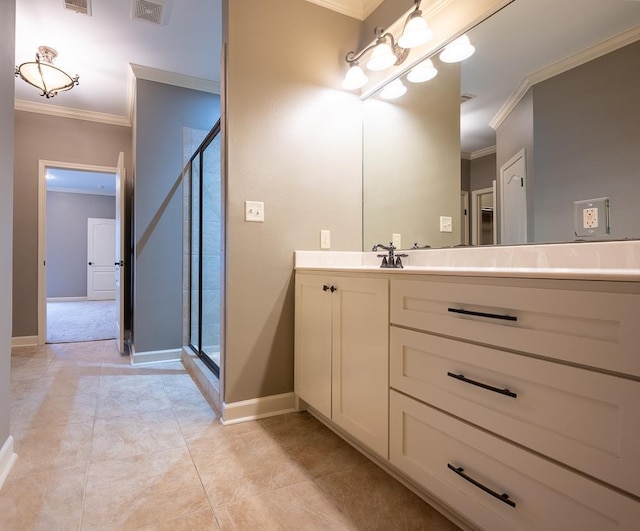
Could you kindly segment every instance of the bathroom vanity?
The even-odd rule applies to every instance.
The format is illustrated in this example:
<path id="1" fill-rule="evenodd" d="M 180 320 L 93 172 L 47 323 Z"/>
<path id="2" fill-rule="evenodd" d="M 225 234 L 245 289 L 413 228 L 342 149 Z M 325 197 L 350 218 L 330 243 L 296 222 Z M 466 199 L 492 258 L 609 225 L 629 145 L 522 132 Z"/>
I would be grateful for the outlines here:
<path id="1" fill-rule="evenodd" d="M 295 392 L 300 404 L 371 455 L 421 493 L 472 529 L 502 530 L 637 529 L 640 516 L 640 268 L 640 241 L 409 251 L 403 269 L 380 269 L 377 253 L 296 252 Z"/>

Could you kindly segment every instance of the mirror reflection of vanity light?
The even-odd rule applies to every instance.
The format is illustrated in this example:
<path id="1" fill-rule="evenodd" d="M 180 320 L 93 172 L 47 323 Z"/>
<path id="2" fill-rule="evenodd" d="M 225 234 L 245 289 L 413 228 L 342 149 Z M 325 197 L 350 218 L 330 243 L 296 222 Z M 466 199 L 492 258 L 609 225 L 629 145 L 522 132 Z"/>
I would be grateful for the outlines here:
<path id="1" fill-rule="evenodd" d="M 475 47 L 471 44 L 468 35 L 462 35 L 447 45 L 441 53 L 439 57 L 441 61 L 448 63 L 453 63 L 462 61 L 470 57 L 475 51 Z"/>
<path id="2" fill-rule="evenodd" d="M 431 59 L 427 59 L 413 68 L 407 75 L 407 80 L 413 83 L 420 83 L 428 81 L 437 76 L 438 70 L 435 68 Z"/>
<path id="3" fill-rule="evenodd" d="M 343 88 L 349 90 L 353 90 L 358 89 L 362 87 L 367 83 L 368 79 L 361 67 L 355 61 L 350 67 L 347 73 L 343 82 Z"/>
<path id="4" fill-rule="evenodd" d="M 407 89 L 400 79 L 396 79 L 390 83 L 380 92 L 380 96 L 382 99 L 389 100 L 395 99 L 400 97 L 406 93 Z"/>

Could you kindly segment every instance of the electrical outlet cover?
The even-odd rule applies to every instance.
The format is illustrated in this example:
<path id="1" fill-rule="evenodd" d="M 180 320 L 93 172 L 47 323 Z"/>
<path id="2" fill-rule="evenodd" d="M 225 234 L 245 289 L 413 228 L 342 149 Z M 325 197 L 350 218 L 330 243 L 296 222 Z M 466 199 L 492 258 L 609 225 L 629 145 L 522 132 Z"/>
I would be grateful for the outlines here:
<path id="1" fill-rule="evenodd" d="M 609 197 L 593 199 L 574 202 L 574 232 L 577 237 L 582 237 L 601 236 L 610 234 L 609 217 Z"/>

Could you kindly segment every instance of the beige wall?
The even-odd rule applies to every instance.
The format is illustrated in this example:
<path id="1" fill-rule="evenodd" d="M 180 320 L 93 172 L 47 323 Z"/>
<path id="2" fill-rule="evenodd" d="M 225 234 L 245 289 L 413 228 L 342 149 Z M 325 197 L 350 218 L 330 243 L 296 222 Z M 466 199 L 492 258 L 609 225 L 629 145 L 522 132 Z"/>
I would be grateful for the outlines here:
<path id="1" fill-rule="evenodd" d="M 38 252 L 37 228 L 38 198 L 38 174 L 39 160 L 45 160 L 106 166 L 116 166 L 119 151 L 125 151 L 125 160 L 130 160 L 132 143 L 131 128 L 20 111 L 15 112 L 15 130 L 14 215 L 14 232 L 13 265 L 15 274 L 13 281 L 13 337 L 37 336 Z M 129 162 L 126 167 L 132 168 Z"/>
<path id="2" fill-rule="evenodd" d="M 12 253 L 13 165 L 13 151 L 14 137 L 13 128 L 15 79 L 8 74 L 15 66 L 14 58 L 15 42 L 15 0 L 4 0 L 2 4 L 2 16 L 0 16 L 0 71 L 5 73 L 0 79 L 0 141 L 0 451 L 10 436 L 10 393 L 11 325 L 12 318 L 11 303 L 12 281 L 12 266 L 10 258 Z"/>
<path id="3" fill-rule="evenodd" d="M 226 403 L 293 391 L 293 251 L 297 249 L 318 249 L 320 229 L 330 229 L 332 250 L 361 249 L 361 105 L 358 97 L 340 88 L 345 69 L 344 54 L 358 45 L 361 22 L 302 0 L 227 0 L 224 4 L 228 48 L 226 145 L 227 149 L 227 292 L 226 353 L 223 364 Z M 244 223 L 244 200 L 265 201 L 265 223 Z"/>

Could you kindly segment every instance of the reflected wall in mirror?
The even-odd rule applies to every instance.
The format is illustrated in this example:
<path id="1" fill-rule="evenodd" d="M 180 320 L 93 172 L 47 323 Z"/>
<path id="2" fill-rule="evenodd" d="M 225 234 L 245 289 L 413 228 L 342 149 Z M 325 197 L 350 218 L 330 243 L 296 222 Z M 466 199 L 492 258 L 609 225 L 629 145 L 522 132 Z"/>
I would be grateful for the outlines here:
<path id="1" fill-rule="evenodd" d="M 470 193 L 496 185 L 494 218 L 500 243 L 500 168 L 524 148 L 526 167 L 525 197 L 526 243 L 575 241 L 574 201 L 603 197 L 610 198 L 610 234 L 590 239 L 640 238 L 640 178 L 634 154 L 640 145 L 640 97 L 640 3 L 621 0 L 516 0 L 468 33 L 477 53 L 461 65 L 461 85 L 453 89 L 459 102 L 461 93 L 475 96 L 459 106 L 460 145 L 462 156 L 459 174 L 441 173 L 440 178 L 447 183 L 431 183 L 425 191 L 423 182 L 416 182 L 419 172 L 393 169 L 400 157 L 377 136 L 382 133 L 369 107 L 381 104 L 365 101 L 364 142 L 364 249 L 372 242 L 390 241 L 390 235 L 401 231 L 416 237 L 402 238 L 403 247 L 410 247 L 416 238 L 420 244 L 451 245 L 461 243 L 460 231 L 442 236 L 436 221 L 436 234 L 427 232 L 440 215 L 449 215 L 438 206 L 459 204 L 460 189 Z M 411 142 L 405 144 L 399 135 L 394 142 L 408 148 L 409 143 L 423 152 L 415 164 L 434 166 L 452 167 L 450 157 L 455 141 L 445 146 L 437 133 L 439 125 L 413 126 Z M 400 230 L 394 218 L 380 212 L 411 211 L 390 192 L 396 189 L 406 190 L 407 203 L 419 196 L 433 199 L 413 224 L 406 218 Z M 377 202 L 369 204 L 379 163 L 384 160 L 387 181 L 396 187 L 379 194 Z M 434 111 L 415 110 L 414 118 L 431 122 Z M 419 129 L 432 132 L 421 140 L 414 137 Z M 421 86 L 408 84 L 407 97 L 416 89 L 427 90 Z M 410 161 L 412 155 L 402 152 L 403 161 Z M 385 204 L 383 197 L 391 197 L 395 201 Z M 443 136 L 447 136 L 453 126 L 448 125 Z M 435 160 L 436 152 L 447 160 Z M 469 219 L 474 219 L 473 200 Z M 412 181 L 404 181 L 404 175 L 411 175 Z M 431 149 L 435 137 L 440 142 Z M 451 98 L 441 101 L 449 106 Z M 382 219 L 393 222 L 383 226 Z M 452 182 L 460 187 L 454 192 Z"/>

